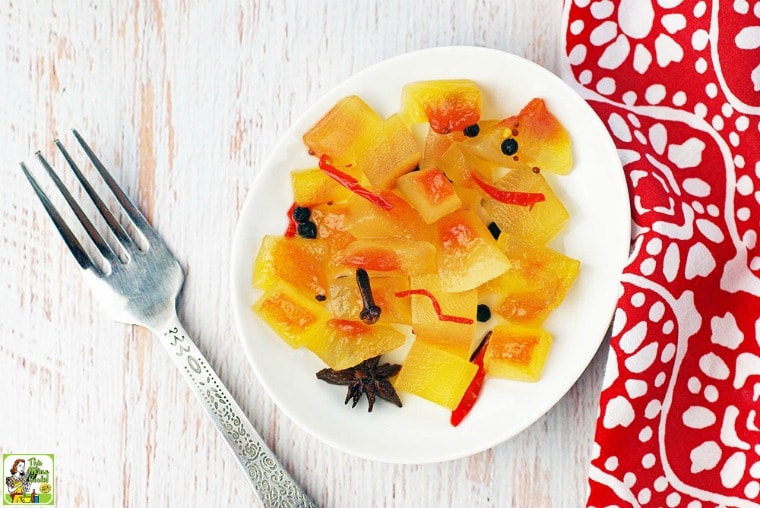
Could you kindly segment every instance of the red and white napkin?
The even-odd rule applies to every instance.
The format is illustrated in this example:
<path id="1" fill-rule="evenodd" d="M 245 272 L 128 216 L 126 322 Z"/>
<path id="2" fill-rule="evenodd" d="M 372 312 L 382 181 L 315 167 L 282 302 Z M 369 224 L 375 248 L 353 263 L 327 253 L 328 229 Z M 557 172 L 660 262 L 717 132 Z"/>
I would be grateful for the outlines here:
<path id="1" fill-rule="evenodd" d="M 630 192 L 633 224 L 632 253 L 622 278 L 622 291 L 615 317 L 590 470 L 588 506 L 646 506 L 667 507 L 760 506 L 760 200 L 760 0 L 565 0 L 564 23 L 567 63 L 566 80 L 574 82 L 606 124 L 619 150 Z"/>

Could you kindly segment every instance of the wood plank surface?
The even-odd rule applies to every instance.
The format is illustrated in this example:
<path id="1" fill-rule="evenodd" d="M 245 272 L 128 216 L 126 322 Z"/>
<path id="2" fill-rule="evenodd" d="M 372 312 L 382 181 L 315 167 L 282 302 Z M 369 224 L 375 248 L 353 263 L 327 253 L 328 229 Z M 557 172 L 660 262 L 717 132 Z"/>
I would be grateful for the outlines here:
<path id="1" fill-rule="evenodd" d="M 0 450 L 4 453 L 55 453 L 58 506 L 257 506 L 255 498 L 225 445 L 159 345 L 147 331 L 115 323 L 102 313 L 75 269 L 75 265 L 17 166 L 22 159 L 39 170 L 33 155 L 39 149 L 59 164 L 52 141 L 59 136 L 72 146 L 71 128 L 77 128 L 94 146 L 180 259 L 188 275 L 180 308 L 187 329 L 280 459 L 320 506 L 329 507 L 571 507 L 584 505 L 597 401 L 605 359 L 601 351 L 569 394 L 531 428 L 497 447 L 469 458 L 431 465 L 391 465 L 359 459 L 332 449 L 303 432 L 275 407 L 253 375 L 237 337 L 230 308 L 229 255 L 238 212 L 262 162 L 293 120 L 330 88 L 366 66 L 410 50 L 443 45 L 482 45 L 521 55 L 559 73 L 562 53 L 561 3 L 555 0 L 413 1 L 116 1 L 10 1 L 0 2 L 0 385 Z"/>

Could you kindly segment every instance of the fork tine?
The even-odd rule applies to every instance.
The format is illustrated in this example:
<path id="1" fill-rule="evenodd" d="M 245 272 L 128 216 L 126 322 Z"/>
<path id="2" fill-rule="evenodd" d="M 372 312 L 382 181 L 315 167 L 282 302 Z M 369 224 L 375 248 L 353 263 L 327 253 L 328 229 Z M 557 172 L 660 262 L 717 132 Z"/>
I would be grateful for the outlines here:
<path id="1" fill-rule="evenodd" d="M 93 241 L 100 252 L 110 263 L 119 262 L 118 257 L 116 254 L 98 232 L 92 223 L 68 190 L 46 159 L 42 156 L 41 152 L 37 152 L 37 157 L 54 183 L 61 193 L 90 237 Z"/>
<path id="2" fill-rule="evenodd" d="M 20 165 L 22 170 L 32 186 L 34 191 L 42 203 L 49 216 L 58 230 L 69 249 L 82 269 L 91 269 L 98 270 L 95 264 L 83 248 L 71 230 L 66 224 L 54 206 L 40 186 L 37 181 L 32 175 L 25 164 L 21 161 Z"/>
<path id="3" fill-rule="evenodd" d="M 84 189 L 91 199 L 122 246 L 126 249 L 130 249 L 134 248 L 134 242 L 111 212 L 108 207 L 103 201 L 91 185 L 78 166 L 60 141 L 56 139 L 55 144 L 61 152 Z"/>
<path id="4" fill-rule="evenodd" d="M 140 230 L 146 237 L 151 236 L 155 240 L 155 235 L 151 234 L 153 229 L 147 220 L 135 205 L 125 194 L 106 168 L 75 128 L 71 130 L 92 163 L 98 171 L 132 221 L 136 228 Z"/>

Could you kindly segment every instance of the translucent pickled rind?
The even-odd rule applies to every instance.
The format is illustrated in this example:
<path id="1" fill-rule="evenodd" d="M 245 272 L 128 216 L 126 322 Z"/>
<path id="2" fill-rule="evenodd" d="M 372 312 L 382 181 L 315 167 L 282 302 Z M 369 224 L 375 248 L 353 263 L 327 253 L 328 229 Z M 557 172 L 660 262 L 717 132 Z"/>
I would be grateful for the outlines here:
<path id="1" fill-rule="evenodd" d="M 465 138 L 463 133 L 458 131 L 445 134 L 441 134 L 437 133 L 431 129 L 428 129 L 425 140 L 425 144 L 420 165 L 420 169 L 425 170 L 435 168 L 440 168 L 440 161 L 445 152 L 455 143 L 461 141 Z"/>
<path id="2" fill-rule="evenodd" d="M 482 206 L 488 216 L 498 225 L 501 230 L 540 244 L 545 244 L 557 235 L 565 226 L 569 220 L 570 214 L 551 187 L 545 177 L 540 173 L 524 170 L 511 170 L 494 184 L 498 188 L 510 191 L 540 193 L 545 196 L 545 201 L 537 203 L 530 207 L 502 203 L 485 195 Z"/>
<path id="3" fill-rule="evenodd" d="M 462 144 L 478 156 L 510 168 L 530 170 L 534 168 L 562 175 L 568 174 L 572 170 L 573 164 L 572 146 L 568 132 L 547 108 L 545 102 L 539 98 L 534 98 L 516 115 L 505 119 L 498 123 L 482 127 L 478 136 L 464 140 Z M 501 145 L 508 138 L 515 142 L 516 151 L 505 153 Z"/>
<path id="4" fill-rule="evenodd" d="M 325 114 L 319 121 L 304 134 L 303 141 L 310 151 L 318 156 L 327 154 L 336 166 L 344 166 L 352 164 L 363 148 L 375 135 L 382 124 L 382 118 L 358 96 L 352 95 L 339 100 L 332 109 Z"/>
<path id="5" fill-rule="evenodd" d="M 441 320 L 436 312 L 430 299 L 420 295 L 413 295 L 411 299 L 412 303 L 412 326 L 416 335 L 420 337 L 425 337 L 426 341 L 434 345 L 465 359 L 469 358 L 471 347 L 475 336 L 476 326 L 475 322 L 467 324 Z M 410 281 L 410 287 L 416 289 L 420 288 L 425 289 L 433 295 L 439 303 L 442 313 L 453 316 L 473 317 L 477 314 L 478 294 L 476 289 L 455 293 L 444 291 L 441 286 L 440 277 L 436 274 L 412 277 Z"/>
<path id="6" fill-rule="evenodd" d="M 320 332 L 331 315 L 325 308 L 314 300 L 305 296 L 291 285 L 283 281 L 278 281 L 270 286 L 254 304 L 251 309 L 265 322 L 286 342 L 293 348 L 298 348 L 309 342 L 314 334 Z"/>
<path id="7" fill-rule="evenodd" d="M 348 210 L 345 223 L 346 230 L 357 238 L 400 237 L 415 240 L 426 240 L 430 238 L 430 232 L 425 223 L 417 212 L 404 199 L 392 192 L 382 192 L 381 195 L 394 205 L 392 210 L 387 211 L 370 203 L 366 200 L 356 195 L 351 196 L 347 202 Z"/>
<path id="8" fill-rule="evenodd" d="M 418 338 L 411 347 L 394 384 L 397 391 L 412 393 L 449 409 L 453 410 L 458 404 L 477 371 L 477 366 L 465 359 L 445 351 Z"/>
<path id="9" fill-rule="evenodd" d="M 253 285 L 258 288 L 264 289 L 281 280 L 287 282 L 306 296 L 312 298 L 318 295 L 325 295 L 327 291 L 327 284 L 325 272 L 325 267 L 328 257 L 328 245 L 322 240 L 266 235 L 263 239 L 254 264 Z"/>
<path id="10" fill-rule="evenodd" d="M 483 293 L 500 295 L 492 310 L 507 321 L 524 325 L 537 326 L 541 325 L 551 312 L 561 304 L 580 270 L 580 262 L 550 248 L 503 232 L 497 242 L 511 260 L 511 267 L 502 275 L 486 284 Z"/>
<path id="11" fill-rule="evenodd" d="M 409 83 L 402 88 L 400 116 L 409 124 L 424 122 L 428 122 L 433 131 L 442 134 L 461 130 L 478 122 L 481 112 L 481 93 L 476 83 L 466 79 L 455 79 L 451 80 L 432 80 Z"/>
<path id="12" fill-rule="evenodd" d="M 409 278 L 404 275 L 379 275 L 372 277 L 371 282 L 372 293 L 375 304 L 382 309 L 379 322 L 384 323 L 408 325 L 412 324 L 411 300 L 407 298 L 396 298 L 395 293 L 409 289 Z M 328 305 L 334 317 L 345 319 L 356 319 L 363 307 L 361 296 L 354 274 L 350 273 L 345 276 L 332 278 L 329 284 Z"/>
<path id="13" fill-rule="evenodd" d="M 462 205 L 462 201 L 452 183 L 440 170 L 434 168 L 407 173 L 396 180 L 397 188 L 402 197 L 417 211 L 425 223 L 432 224 L 442 217 L 459 209 Z"/>
<path id="14" fill-rule="evenodd" d="M 409 275 L 419 275 L 431 273 L 435 273 L 437 269 L 435 247 L 431 243 L 423 241 L 417 241 L 405 238 L 361 238 L 353 242 L 334 257 L 337 264 L 352 268 L 363 268 L 371 272 L 394 272 Z"/>
<path id="15" fill-rule="evenodd" d="M 494 162 L 483 159 L 472 153 L 462 143 L 454 143 L 444 152 L 439 161 L 439 168 L 458 186 L 468 188 L 478 188 L 471 178 L 471 175 L 474 171 L 487 181 L 493 180 L 496 175 L 503 174 L 503 166 Z"/>
<path id="16" fill-rule="evenodd" d="M 531 328 L 512 325 L 498 325 L 493 329 L 484 358 L 484 365 L 487 374 L 496 377 L 520 381 L 535 382 L 540 379 L 553 338 L 547 331 L 537 328 Z"/>
<path id="17" fill-rule="evenodd" d="M 486 226 L 475 213 L 467 210 L 459 210 L 440 219 L 436 224 L 435 244 L 437 252 L 438 271 L 442 288 L 447 291 L 458 292 L 474 289 L 504 273 L 510 266 L 509 259 L 498 246 Z"/>
<path id="18" fill-rule="evenodd" d="M 344 203 L 325 203 L 311 207 L 311 220 L 317 225 L 317 236 L 327 244 L 330 255 L 344 248 L 356 238 L 346 230 L 346 219 L 348 212 L 348 206 Z"/>
<path id="19" fill-rule="evenodd" d="M 350 195 L 350 191 L 338 183 L 319 168 L 310 168 L 308 169 L 296 170 L 291 172 L 291 180 L 293 192 L 293 200 L 300 206 L 309 206 L 332 202 L 334 203 L 346 201 Z"/>
<path id="20" fill-rule="evenodd" d="M 383 122 L 377 132 L 361 150 L 356 157 L 356 165 L 365 175 L 374 188 L 386 190 L 393 188 L 398 177 L 414 169 L 419 163 L 422 155 L 415 138 L 406 125 L 396 113 Z"/>
<path id="21" fill-rule="evenodd" d="M 392 326 L 377 323 L 370 326 L 358 321 L 331 319 L 322 325 L 320 332 L 312 335 L 304 345 L 313 352 L 331 368 L 335 370 L 340 370 L 352 367 L 367 359 L 384 354 L 397 348 L 405 343 L 405 335 Z"/>

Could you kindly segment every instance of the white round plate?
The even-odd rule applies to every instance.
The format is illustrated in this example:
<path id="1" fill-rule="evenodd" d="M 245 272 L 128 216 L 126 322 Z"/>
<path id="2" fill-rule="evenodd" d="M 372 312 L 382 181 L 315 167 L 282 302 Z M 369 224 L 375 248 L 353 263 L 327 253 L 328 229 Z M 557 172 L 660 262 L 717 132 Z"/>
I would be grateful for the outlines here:
<path id="1" fill-rule="evenodd" d="M 590 107 L 560 78 L 532 62 L 504 52 L 476 47 L 445 47 L 412 52 L 379 63 L 353 75 L 323 97 L 292 125 L 260 170 L 244 204 L 234 238 L 231 269 L 233 307 L 243 347 L 258 379 L 279 408 L 303 429 L 337 449 L 365 458 L 392 463 L 430 463 L 462 457 L 485 450 L 514 436 L 546 413 L 573 385 L 593 358 L 610 324 L 618 294 L 619 279 L 629 251 L 630 211 L 626 184 L 618 155 L 605 127 Z M 325 365 L 306 349 L 293 350 L 250 310 L 260 292 L 251 287 L 253 263 L 263 234 L 283 234 L 287 224 L 286 213 L 292 202 L 290 170 L 317 166 L 317 159 L 308 155 L 301 135 L 342 97 L 356 93 L 384 117 L 398 111 L 402 86 L 411 81 L 467 77 L 477 82 L 483 94 L 483 118 L 502 118 L 518 112 L 531 98 L 540 97 L 569 132 L 573 145 L 575 165 L 569 176 L 546 175 L 571 214 L 570 222 L 553 245 L 582 262 L 580 274 L 565 300 L 544 325 L 555 338 L 540 382 L 526 383 L 487 378 L 480 397 L 470 414 L 457 428 L 449 424 L 450 411 L 408 393 L 401 393 L 403 409 L 378 399 L 372 414 L 367 412 L 364 398 L 355 408 L 343 404 L 346 389 L 316 380 L 315 373 Z"/>

